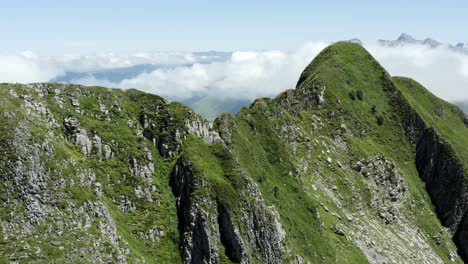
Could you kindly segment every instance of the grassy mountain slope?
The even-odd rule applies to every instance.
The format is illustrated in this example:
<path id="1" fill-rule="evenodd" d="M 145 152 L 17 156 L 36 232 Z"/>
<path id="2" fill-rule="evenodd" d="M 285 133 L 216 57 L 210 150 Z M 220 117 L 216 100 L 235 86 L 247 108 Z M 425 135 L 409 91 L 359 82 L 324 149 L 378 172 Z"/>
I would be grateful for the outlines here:
<path id="1" fill-rule="evenodd" d="M 423 129 L 416 145 L 416 164 L 420 177 L 426 182 L 426 187 L 435 207 L 442 224 L 451 230 L 460 254 L 466 262 L 468 258 L 468 174 L 468 154 L 466 146 L 468 142 L 468 120 L 460 109 L 435 97 L 415 81 L 405 78 L 399 77 L 394 79 L 409 102 L 419 114 L 423 124 Z"/>
<path id="2" fill-rule="evenodd" d="M 418 113 L 429 127 L 433 127 L 436 131 L 442 137 L 448 141 L 464 164 L 465 168 L 468 168 L 468 130 L 464 123 L 465 117 L 463 112 L 457 107 L 436 97 L 414 80 L 402 77 L 394 77 L 393 80 L 398 87 L 409 101 L 411 105 Z"/>
<path id="3" fill-rule="evenodd" d="M 0 216 L 1 223 L 0 254 L 3 260 L 36 262 L 205 263 L 435 263 L 463 262 L 457 254 L 457 245 L 463 255 L 468 224 L 465 206 L 465 176 L 466 152 L 467 130 L 456 108 L 432 96 L 424 88 L 409 80 L 391 77 L 362 46 L 350 43 L 338 43 L 325 48 L 303 72 L 295 89 L 283 92 L 273 99 L 259 98 L 235 115 L 224 113 L 210 124 L 181 104 L 167 102 L 159 97 L 132 90 L 126 91 L 58 84 L 1 85 L 0 145 L 3 155 L 0 160 L 2 182 Z M 445 192 L 454 186 L 458 187 L 450 195 Z"/>
<path id="4" fill-rule="evenodd" d="M 259 188 L 266 204 L 279 214 L 281 225 L 285 232 L 284 246 L 282 258 L 286 262 L 296 261 L 352 263 L 389 261 L 402 262 L 412 259 L 417 262 L 434 263 L 448 262 L 456 252 L 449 233 L 440 225 L 415 164 L 415 144 L 407 122 L 413 119 L 416 113 L 384 69 L 359 45 L 340 43 L 326 48 L 304 71 L 295 90 L 286 91 L 274 99 L 259 99 L 235 116 L 223 115 L 215 121 L 215 126 L 232 154 L 239 174 L 249 182 L 253 181 Z M 231 181 L 227 175 L 219 190 L 213 183 L 213 199 L 220 199 L 228 193 L 227 189 L 233 189 L 240 194 L 247 184 Z M 239 220 L 241 241 L 248 241 L 250 236 Z M 243 208 L 241 201 L 226 207 Z M 254 255 L 245 257 L 250 261 L 257 261 Z M 233 219 L 240 219 L 244 209 Z M 200 160 L 194 159 L 192 163 L 197 164 Z"/>
<path id="5" fill-rule="evenodd" d="M 126 91 L 68 85 L 39 84 L 32 86 L 2 84 L 0 90 L 2 122 L 2 129 L 11 129 L 7 134 L 3 132 L 2 145 L 11 155 L 7 157 L 2 156 L 2 204 L 1 209 L 3 233 L 0 250 L 0 255 L 7 260 L 74 262 L 80 259 L 90 262 L 120 262 L 124 260 L 154 262 L 180 262 L 178 251 L 178 236 L 173 194 L 168 186 L 169 174 L 174 160 L 162 156 L 158 150 L 158 142 L 154 144 L 142 136 L 143 126 L 140 120 L 142 116 L 158 113 L 155 119 L 167 123 L 169 118 L 180 115 L 190 115 L 189 109 L 178 104 L 167 104 L 162 98 L 133 90 Z M 158 126 L 157 142 L 164 139 L 164 133 L 170 133 L 170 129 L 177 129 L 178 124 Z M 77 123 L 67 122 L 72 116 Z"/>

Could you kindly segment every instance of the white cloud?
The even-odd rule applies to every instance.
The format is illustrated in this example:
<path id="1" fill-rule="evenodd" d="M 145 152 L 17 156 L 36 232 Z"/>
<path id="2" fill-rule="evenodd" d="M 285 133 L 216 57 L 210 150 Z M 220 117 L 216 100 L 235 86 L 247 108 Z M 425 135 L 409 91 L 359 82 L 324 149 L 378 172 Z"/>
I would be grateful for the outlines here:
<path id="1" fill-rule="evenodd" d="M 94 55 L 66 55 L 54 57 L 41 57 L 28 50 L 19 54 L 0 54 L 0 82 L 43 82 L 48 81 L 68 71 L 88 71 L 126 67 L 142 64 L 150 64 L 173 65 L 172 68 L 162 68 L 114 83 L 108 80 L 96 79 L 92 76 L 79 80 L 79 83 L 87 85 L 98 85 L 110 87 L 135 88 L 174 99 L 186 99 L 196 95 L 208 93 L 217 96 L 226 96 L 244 99 L 252 99 L 264 96 L 273 96 L 286 89 L 294 87 L 301 72 L 307 65 L 328 43 L 324 42 L 311 42 L 292 52 L 276 51 L 239 51 L 224 59 L 219 59 L 218 55 L 200 54 L 188 52 L 139 52 L 127 54 L 106 53 Z M 374 44 L 365 46 L 392 75 L 408 76 L 420 82 L 438 96 L 450 101 L 468 99 L 468 55 L 455 52 L 444 46 L 434 49 L 420 45 L 385 47 Z M 174 66 L 190 64 L 193 66 Z"/>
<path id="2" fill-rule="evenodd" d="M 62 73 L 62 70 L 57 67 L 54 64 L 44 63 L 40 61 L 39 57 L 30 51 L 25 51 L 18 55 L 0 54 L 0 82 L 23 82 L 21 83 L 34 82 L 47 81 Z"/>
<path id="3" fill-rule="evenodd" d="M 376 45 L 365 46 L 375 58 L 388 70 L 391 75 L 411 77 L 422 84 L 437 96 L 449 101 L 468 99 L 468 55 L 451 50 L 446 46 L 442 46 L 432 49 L 426 46 L 420 45 L 412 45 L 400 47 L 384 47 Z"/>
<path id="4" fill-rule="evenodd" d="M 116 86 L 126 88 L 134 87 L 163 96 L 179 99 L 186 99 L 198 94 L 210 93 L 216 96 L 226 96 L 244 99 L 252 99 L 265 96 L 272 96 L 286 89 L 293 88 L 301 72 L 307 65 L 327 44 L 323 42 L 309 44 L 293 52 L 270 51 L 258 52 L 234 52 L 229 60 L 222 62 L 216 62 L 208 64 L 195 64 L 190 67 L 182 67 L 174 69 L 159 69 L 152 72 L 142 74 L 135 78 L 123 81 Z"/>
<path id="5" fill-rule="evenodd" d="M 91 55 L 84 55 L 68 54 L 58 57 L 53 57 L 45 58 L 44 60 L 51 64 L 56 64 L 61 66 L 66 71 L 91 71 L 95 70 L 116 68 L 129 67 L 142 64 L 152 64 L 175 65 L 191 63 L 196 62 L 196 58 L 189 52 L 138 52 L 127 54 L 119 54 L 110 52 L 108 53 L 103 53 Z"/>
<path id="6" fill-rule="evenodd" d="M 0 53 L 0 82 L 18 82 L 22 83 L 37 82 L 46 82 L 62 75 L 67 71 L 74 72 L 81 72 L 128 67 L 144 64 L 176 65 L 191 64 L 200 60 L 209 59 L 201 56 L 195 56 L 190 52 L 138 52 L 126 54 L 107 53 L 103 53 L 91 55 L 67 54 L 59 56 L 38 56 L 33 52 L 28 50 L 17 53 Z M 92 79 L 86 79 L 88 85 Z M 114 87 L 119 85 L 113 82 Z M 99 82 L 102 80 L 95 80 Z"/>
<path id="7" fill-rule="evenodd" d="M 117 86 L 126 88 L 134 87 L 163 96 L 184 99 L 199 93 L 209 93 L 221 96 L 252 99 L 264 96 L 272 96 L 286 89 L 294 87 L 299 75 L 305 67 L 328 43 L 322 42 L 310 43 L 293 52 L 270 51 L 260 52 L 233 52 L 231 59 L 225 62 L 200 65 L 197 64 L 188 68 L 179 68 L 171 70 L 157 70 L 151 73 L 143 74 L 135 78 L 121 82 Z M 420 82 L 438 96 L 449 101 L 468 99 L 468 55 L 455 52 L 444 46 L 434 49 L 421 45 L 416 45 L 393 47 L 383 47 L 376 44 L 365 46 L 391 74 L 410 77 Z"/>
<path id="8" fill-rule="evenodd" d="M 466 78 L 468 78 L 468 58 L 463 58 L 461 61 L 460 74 L 464 76 Z"/>
<path id="9" fill-rule="evenodd" d="M 108 80 L 98 79 L 92 76 L 88 76 L 83 78 L 81 78 L 78 83 L 77 81 L 76 83 L 79 84 L 86 86 L 100 86 L 110 88 L 123 88 L 121 87 L 120 87 L 115 83 Z"/>

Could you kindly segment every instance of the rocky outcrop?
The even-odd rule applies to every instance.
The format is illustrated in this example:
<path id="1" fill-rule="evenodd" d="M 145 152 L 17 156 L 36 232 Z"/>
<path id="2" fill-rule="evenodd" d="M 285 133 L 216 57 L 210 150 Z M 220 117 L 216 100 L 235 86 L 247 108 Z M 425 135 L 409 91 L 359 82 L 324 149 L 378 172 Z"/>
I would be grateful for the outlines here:
<path id="1" fill-rule="evenodd" d="M 325 89 L 327 88 L 323 87 L 322 87 L 318 93 L 316 94 L 317 104 L 319 108 L 322 108 L 325 104 Z"/>
<path id="2" fill-rule="evenodd" d="M 74 188 L 80 191 L 79 195 L 84 195 L 93 185 L 98 193 L 102 192 L 101 184 L 96 182 L 96 176 L 94 172 L 77 165 L 77 161 L 70 157 L 60 160 L 56 158 L 58 151 L 53 144 L 64 144 L 64 137 L 55 135 L 53 131 L 59 126 L 50 110 L 42 103 L 35 101 L 32 96 L 24 95 L 25 104 L 28 114 L 23 116 L 10 113 L 0 113 L 11 115 L 18 124 L 12 124 L 12 132 L 8 137 L 8 144 L 2 144 L 2 154 L 9 153 L 8 159 L 1 159 L 0 164 L 3 198 L 1 205 L 0 232 L 3 245 L 0 251 L 2 262 L 5 258 L 13 262 L 21 262 L 25 259 L 31 258 L 48 262 L 55 262 L 50 257 L 51 252 L 55 252 L 56 262 L 73 262 L 85 256 L 87 261 L 102 263 L 106 262 L 127 263 L 128 248 L 118 234 L 115 222 L 104 203 L 86 200 L 82 203 L 71 193 L 63 190 Z M 66 132 L 73 138 L 73 142 L 83 147 L 83 152 L 87 155 L 100 138 L 88 138 L 86 133 L 80 130 L 79 121 L 75 118 L 67 118 L 64 124 Z M 46 86 L 33 86 L 37 91 L 42 93 Z M 7 208 L 12 217 L 5 217 L 3 209 Z M 64 172 L 67 166 L 74 167 L 73 171 Z M 21 248 L 21 251 L 5 249 L 8 247 Z M 110 244 L 113 249 L 105 248 Z M 97 233 L 90 232 L 93 228 Z M 80 247 L 75 246 L 79 243 Z"/>
<path id="3" fill-rule="evenodd" d="M 189 160 L 182 156 L 175 165 L 171 177 L 170 183 L 175 196 L 178 215 L 182 259 L 184 263 L 218 263 L 220 259 L 220 254 L 225 254 L 233 263 L 251 263 L 251 258 L 266 263 L 282 263 L 283 241 L 286 234 L 281 224 L 279 215 L 273 206 L 267 207 L 259 189 L 252 183 L 247 184 L 243 193 L 238 197 L 247 197 L 233 202 L 240 206 L 240 219 L 235 220 L 233 209 L 214 198 L 208 182 L 196 174 L 192 165 Z M 224 246 L 226 252 L 219 252 L 219 242 Z M 240 232 L 239 224 L 246 227 L 245 234 Z"/>
<path id="4" fill-rule="evenodd" d="M 221 139 L 219 135 L 213 128 L 213 124 L 205 120 L 201 120 L 197 118 L 198 119 L 192 120 L 188 120 L 186 121 L 186 125 L 189 134 L 192 134 L 204 140 L 206 143 L 211 144 Z"/>
<path id="5" fill-rule="evenodd" d="M 371 193 L 371 208 L 375 209 L 379 211 L 379 216 L 387 225 L 397 220 L 399 214 L 398 210 L 406 193 L 407 187 L 402 173 L 396 163 L 380 155 L 378 155 L 367 160 L 362 160 L 356 163 L 353 169 L 367 178 L 367 182 Z"/>
<path id="6" fill-rule="evenodd" d="M 437 212 L 443 224 L 455 230 L 467 209 L 468 195 L 468 187 L 462 166 L 458 160 L 450 146 L 439 137 L 433 129 L 425 129 L 417 144 L 416 159 L 416 163 L 420 176 L 425 182 L 430 196 L 434 203 Z"/>
<path id="7" fill-rule="evenodd" d="M 152 177 L 152 171 L 154 171 L 153 164 L 151 161 L 147 164 L 141 164 L 137 159 L 133 158 L 131 158 L 129 162 L 130 163 L 129 170 L 133 176 L 138 177 L 139 177 L 146 182 L 146 183 L 151 184 L 153 180 Z"/>
<path id="8" fill-rule="evenodd" d="M 112 150 L 110 146 L 105 144 L 103 140 L 95 133 L 91 133 L 86 130 L 80 126 L 79 120 L 75 117 L 69 117 L 64 119 L 64 126 L 66 132 L 69 136 L 70 141 L 82 147 L 83 154 L 88 158 L 92 153 L 93 149 L 100 159 L 103 155 L 107 160 L 113 156 Z"/>
<path id="9" fill-rule="evenodd" d="M 178 161 L 173 170 L 170 181 L 173 192 L 176 198 L 176 202 L 180 239 L 180 249 L 183 263 L 219 263 L 219 257 L 218 248 L 219 232 L 217 222 L 217 218 L 212 209 L 216 209 L 216 202 L 212 200 L 209 196 L 200 196 L 194 195 L 195 191 L 202 187 L 196 181 L 192 165 L 186 159 L 182 157 Z"/>
<path id="10" fill-rule="evenodd" d="M 466 216 L 468 212 L 468 184 L 463 167 L 450 145 L 437 135 L 434 129 L 430 128 L 424 130 L 417 144 L 416 157 L 416 164 L 420 177 L 425 181 L 428 192 L 435 206 L 439 218 L 444 226 L 448 227 L 455 233 L 454 240 L 459 250 L 460 255 L 466 260 L 468 260 L 468 221 Z"/>
<path id="11" fill-rule="evenodd" d="M 242 221 L 247 227 L 247 235 L 250 246 L 256 254 L 260 254 L 262 260 L 266 263 L 282 263 L 282 256 L 283 248 L 282 243 L 286 235 L 286 234 L 281 224 L 279 215 L 273 206 L 267 207 L 258 187 L 254 184 L 248 183 L 245 190 L 251 195 L 247 194 L 254 202 L 244 206 Z"/>
<path id="12" fill-rule="evenodd" d="M 236 263 L 246 262 L 246 257 L 245 246 L 242 240 L 242 238 L 238 229 L 234 222 L 230 213 L 226 207 L 220 203 L 218 203 L 218 221 L 220 232 L 220 236 L 221 242 L 226 246 L 225 253 L 230 260 Z"/>

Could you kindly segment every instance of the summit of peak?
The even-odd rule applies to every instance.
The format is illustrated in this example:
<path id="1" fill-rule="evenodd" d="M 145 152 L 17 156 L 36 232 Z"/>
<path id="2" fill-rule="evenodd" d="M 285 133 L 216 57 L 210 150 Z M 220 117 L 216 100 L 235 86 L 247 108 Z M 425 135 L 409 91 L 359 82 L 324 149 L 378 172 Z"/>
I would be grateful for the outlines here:
<path id="1" fill-rule="evenodd" d="M 416 39 L 414 38 L 410 35 L 406 33 L 402 33 L 398 38 L 398 40 L 403 41 L 413 41 Z"/>

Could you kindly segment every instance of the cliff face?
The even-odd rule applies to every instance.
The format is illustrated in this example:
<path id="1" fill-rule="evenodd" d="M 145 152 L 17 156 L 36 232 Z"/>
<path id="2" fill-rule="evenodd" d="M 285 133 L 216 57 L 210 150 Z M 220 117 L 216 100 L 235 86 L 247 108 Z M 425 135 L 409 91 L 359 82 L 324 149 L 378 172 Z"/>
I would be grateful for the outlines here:
<path id="1" fill-rule="evenodd" d="M 466 211 L 468 194 L 467 183 L 462 164 L 456 158 L 450 146 L 439 137 L 433 129 L 426 129 L 422 134 L 416 146 L 416 165 L 422 179 L 426 182 L 428 192 L 436 208 L 437 214 L 444 225 L 450 228 L 455 231 Z"/>
<path id="2" fill-rule="evenodd" d="M 456 158 L 451 147 L 438 136 L 433 129 L 426 129 L 417 144 L 416 163 L 420 176 L 426 183 L 427 189 L 436 208 L 436 211 L 443 225 L 448 227 L 454 232 L 454 240 L 459 250 L 460 255 L 466 260 L 468 255 L 468 223 L 466 219 L 468 202 L 467 204 L 468 192 L 466 177 L 466 173 L 464 173 L 462 164 Z"/>
<path id="3" fill-rule="evenodd" d="M 195 176 L 191 165 L 181 157 L 176 164 L 171 176 L 171 185 L 175 196 L 178 215 L 182 259 L 184 263 L 219 263 L 218 245 L 219 241 L 219 229 L 215 213 L 208 211 L 217 208 L 216 201 L 204 196 L 195 197 L 194 192 L 199 189 L 198 183 L 195 182 Z"/>
<path id="4" fill-rule="evenodd" d="M 223 262 L 228 260 L 237 263 L 249 263 L 256 261 L 270 263 L 282 263 L 282 241 L 284 237 L 284 232 L 279 221 L 279 217 L 273 207 L 267 207 L 261 193 L 255 183 L 251 182 L 251 178 L 240 174 L 241 173 L 228 149 L 220 142 L 212 146 L 207 146 L 199 139 L 193 137 L 188 139 L 185 148 L 189 149 L 177 161 L 172 172 L 170 183 L 175 196 L 178 213 L 179 227 L 182 257 L 184 263 L 214 263 Z M 210 162 L 210 166 L 199 163 L 201 160 Z"/>
<path id="5" fill-rule="evenodd" d="M 0 135 L 1 207 L 0 256 L 2 260 L 41 262 L 196 263 L 408 263 L 435 263 L 462 262 L 456 253 L 466 254 L 466 157 L 464 144 L 468 137 L 458 112 L 449 105 L 425 103 L 432 95 L 421 101 L 413 100 L 421 97 L 402 79 L 390 78 L 383 68 L 359 45 L 339 43 L 327 48 L 306 68 L 294 90 L 288 90 L 272 99 L 261 98 L 235 115 L 223 114 L 211 124 L 179 103 L 170 103 L 159 97 L 132 90 L 126 91 L 58 84 L 0 85 Z"/>
<path id="6" fill-rule="evenodd" d="M 468 173 L 466 145 L 468 133 L 465 124 L 465 116 L 461 110 L 433 96 L 417 83 L 406 78 L 395 78 L 396 83 L 416 112 L 418 121 L 410 124 L 416 140 L 416 166 L 420 176 L 426 184 L 426 188 L 436 209 L 437 214 L 443 225 L 450 229 L 460 254 L 465 260 L 468 253 L 466 238 L 466 231 L 468 227 L 465 218 L 467 212 L 468 200 L 467 177 Z M 415 100 L 419 101 L 416 105 Z"/>

